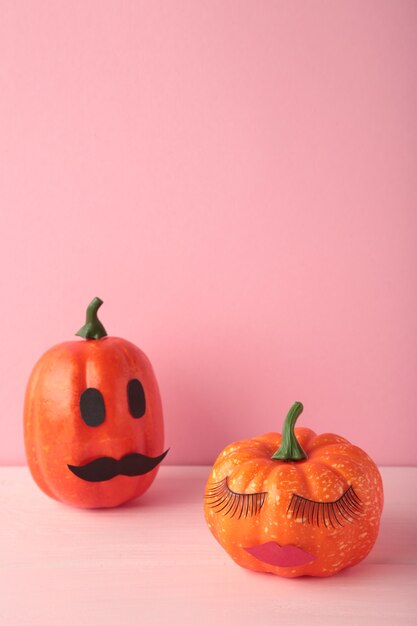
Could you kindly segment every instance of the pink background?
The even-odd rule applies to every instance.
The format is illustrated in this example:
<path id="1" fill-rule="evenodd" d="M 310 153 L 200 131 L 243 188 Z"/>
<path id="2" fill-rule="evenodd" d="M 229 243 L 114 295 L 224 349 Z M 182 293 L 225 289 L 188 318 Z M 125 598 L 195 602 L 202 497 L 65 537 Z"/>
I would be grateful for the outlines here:
<path id="1" fill-rule="evenodd" d="M 0 334 L 1 402 L 0 463 L 23 463 L 22 409 L 25 384 L 35 360 L 52 344 L 70 339 L 83 322 L 85 306 L 96 294 L 105 301 L 100 314 L 109 334 L 122 336 L 141 346 L 154 364 L 163 398 L 170 463 L 210 463 L 229 441 L 280 429 L 284 415 L 294 399 L 306 404 L 301 423 L 318 431 L 338 432 L 362 447 L 380 464 L 416 464 L 416 311 L 417 3 L 413 1 L 145 1 L 73 0 L 69 2 L 0 0 L 0 198 L 2 214 Z"/>

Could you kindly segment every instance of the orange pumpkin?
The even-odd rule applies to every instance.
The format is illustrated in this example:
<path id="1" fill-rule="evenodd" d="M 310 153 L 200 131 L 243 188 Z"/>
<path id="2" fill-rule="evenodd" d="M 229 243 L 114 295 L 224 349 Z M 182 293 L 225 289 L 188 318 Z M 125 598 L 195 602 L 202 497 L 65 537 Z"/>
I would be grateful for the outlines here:
<path id="1" fill-rule="evenodd" d="M 45 493 L 56 499 L 75 506 L 91 508 L 116 506 L 143 494 L 150 486 L 167 451 L 163 452 L 163 421 L 161 401 L 157 383 L 151 364 L 143 352 L 133 344 L 121 338 L 109 337 L 97 317 L 97 311 L 103 302 L 96 297 L 88 307 L 86 325 L 76 334 L 83 337 L 83 341 L 70 341 L 54 346 L 43 355 L 34 367 L 27 386 L 24 411 L 25 448 L 29 467 L 36 482 Z"/>
<path id="2" fill-rule="evenodd" d="M 383 488 L 380 474 L 375 464 L 364 451 L 335 434 L 316 434 L 308 428 L 293 428 L 304 407 L 297 401 L 290 410 L 285 421 L 282 435 L 275 433 L 233 443 L 226 447 L 215 462 L 206 486 L 204 507 L 207 524 L 219 543 L 239 565 L 261 572 L 268 572 L 285 577 L 312 576 L 329 576 L 362 560 L 369 552 L 376 541 L 383 504 Z"/>

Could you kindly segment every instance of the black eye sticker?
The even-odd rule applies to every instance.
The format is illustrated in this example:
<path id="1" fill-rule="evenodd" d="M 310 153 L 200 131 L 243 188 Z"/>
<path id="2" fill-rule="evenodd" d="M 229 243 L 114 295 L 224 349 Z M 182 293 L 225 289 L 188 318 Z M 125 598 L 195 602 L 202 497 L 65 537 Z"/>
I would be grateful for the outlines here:
<path id="1" fill-rule="evenodd" d="M 80 410 L 82 418 L 87 425 L 93 427 L 98 426 L 104 422 L 105 416 L 105 408 L 104 399 L 100 391 L 95 388 L 88 388 L 80 395 Z"/>
<path id="2" fill-rule="evenodd" d="M 145 413 L 146 409 L 146 403 L 144 390 L 142 385 L 139 380 L 133 379 L 129 381 L 127 386 L 127 390 L 129 409 L 131 414 L 133 418 L 138 418 L 142 417 Z"/>

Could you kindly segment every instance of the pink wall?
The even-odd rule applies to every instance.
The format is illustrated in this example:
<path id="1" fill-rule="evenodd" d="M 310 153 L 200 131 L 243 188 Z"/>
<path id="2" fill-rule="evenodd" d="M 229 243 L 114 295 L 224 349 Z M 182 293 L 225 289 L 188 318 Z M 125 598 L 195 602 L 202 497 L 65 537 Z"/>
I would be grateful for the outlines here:
<path id="1" fill-rule="evenodd" d="M 77 0 L 69 2 L 0 0 L 0 198 L 2 211 L 0 357 L 1 378 L 0 463 L 24 463 L 21 420 L 24 389 L 33 363 L 50 345 L 70 339 L 83 322 L 85 305 L 97 294 L 105 301 L 101 316 L 110 334 L 124 336 L 145 349 L 154 364 L 163 398 L 171 463 L 209 463 L 229 441 L 279 429 L 287 408 L 295 399 L 305 402 L 304 425 L 345 435 L 383 464 L 416 464 L 416 311 L 417 3 L 413 1 L 197 1 Z"/>

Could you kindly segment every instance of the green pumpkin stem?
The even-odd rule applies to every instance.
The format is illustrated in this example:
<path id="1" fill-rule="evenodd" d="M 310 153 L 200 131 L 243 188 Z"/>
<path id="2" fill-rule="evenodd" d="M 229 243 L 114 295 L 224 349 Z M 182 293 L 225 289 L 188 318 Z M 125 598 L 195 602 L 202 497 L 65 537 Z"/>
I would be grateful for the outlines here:
<path id="1" fill-rule="evenodd" d="M 299 402 L 295 402 L 290 409 L 287 415 L 283 426 L 282 439 L 280 447 L 270 459 L 276 460 L 291 461 L 299 461 L 307 458 L 307 455 L 296 438 L 294 431 L 294 427 L 297 420 L 303 409 L 303 405 Z"/>
<path id="2" fill-rule="evenodd" d="M 107 336 L 107 332 L 100 321 L 97 316 L 97 311 L 104 302 L 99 298 L 97 297 L 92 300 L 87 309 L 86 314 L 86 322 L 84 326 L 75 334 L 86 339 L 99 339 Z"/>

